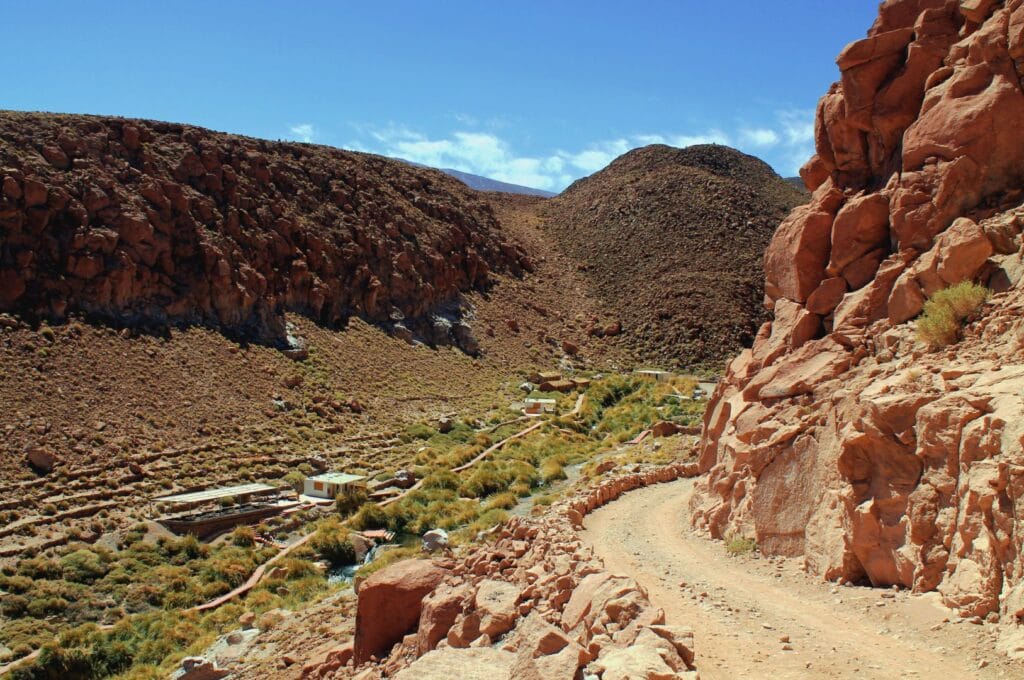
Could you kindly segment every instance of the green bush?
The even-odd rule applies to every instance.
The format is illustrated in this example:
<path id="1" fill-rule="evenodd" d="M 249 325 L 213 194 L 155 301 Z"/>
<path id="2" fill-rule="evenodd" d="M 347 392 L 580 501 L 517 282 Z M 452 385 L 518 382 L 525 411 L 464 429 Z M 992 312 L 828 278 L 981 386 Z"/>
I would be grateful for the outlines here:
<path id="1" fill-rule="evenodd" d="M 106 574 L 107 568 L 97 553 L 87 549 L 79 549 L 64 556 L 60 561 L 63 579 L 77 583 L 92 583 Z"/>
<path id="2" fill-rule="evenodd" d="M 923 311 L 917 322 L 917 336 L 931 348 L 942 348 L 959 340 L 963 320 L 975 312 L 987 299 L 990 292 L 987 288 L 969 281 L 965 281 L 937 292 L 926 301 Z"/>
<path id="3" fill-rule="evenodd" d="M 753 552 L 756 548 L 756 543 L 754 539 L 739 536 L 727 537 L 725 546 L 728 553 L 734 555 L 748 554 Z"/>
<path id="4" fill-rule="evenodd" d="M 490 497 L 484 502 L 483 507 L 484 512 L 494 509 L 512 509 L 518 502 L 518 497 L 516 493 L 510 492 L 504 492 Z"/>
<path id="5" fill-rule="evenodd" d="M 347 517 L 360 508 L 370 499 L 366 488 L 362 486 L 352 486 L 338 494 L 335 500 L 335 505 L 338 512 L 341 516 Z"/>
<path id="6" fill-rule="evenodd" d="M 232 544 L 238 547 L 246 548 L 255 545 L 255 532 L 250 526 L 242 525 L 235 528 L 232 533 Z"/>
<path id="7" fill-rule="evenodd" d="M 22 616 L 27 612 L 29 603 L 27 599 L 21 595 L 9 594 L 5 594 L 0 600 L 0 614 L 9 618 L 18 618 Z"/>
<path id="8" fill-rule="evenodd" d="M 355 550 L 349 538 L 349 531 L 342 526 L 338 520 L 332 518 L 321 523 L 310 543 L 312 548 L 326 560 L 335 566 L 354 564 L 356 560 Z"/>
<path id="9" fill-rule="evenodd" d="M 567 479 L 567 476 L 564 470 L 564 461 L 559 457 L 552 457 L 545 460 L 541 465 L 540 472 L 542 479 L 548 483 L 557 480 Z"/>
<path id="10" fill-rule="evenodd" d="M 351 518 L 350 523 L 353 528 L 360 531 L 371 529 L 383 529 L 388 528 L 390 519 L 386 510 L 375 503 L 369 502 L 363 505 L 355 515 Z"/>
<path id="11" fill-rule="evenodd" d="M 304 483 L 307 476 L 298 470 L 292 470 L 284 476 L 283 480 L 291 486 L 297 493 L 301 494 L 304 489 Z"/>
<path id="12" fill-rule="evenodd" d="M 407 443 L 417 440 L 427 440 L 436 435 L 438 431 L 433 428 L 422 423 L 413 423 L 405 428 L 405 431 L 400 438 Z"/>

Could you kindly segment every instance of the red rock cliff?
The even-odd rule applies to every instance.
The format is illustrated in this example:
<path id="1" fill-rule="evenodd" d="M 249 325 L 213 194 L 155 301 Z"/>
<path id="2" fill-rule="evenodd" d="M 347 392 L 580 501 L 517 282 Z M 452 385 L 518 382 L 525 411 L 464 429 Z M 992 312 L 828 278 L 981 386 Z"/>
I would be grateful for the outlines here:
<path id="1" fill-rule="evenodd" d="M 373 156 L 308 145 L 266 142 L 175 124 L 113 118 L 0 112 L 0 310 L 53 318 L 74 310 L 129 324 L 203 323 L 271 341 L 283 336 L 283 310 L 299 311 L 327 324 L 341 323 L 352 314 L 383 323 L 424 316 L 468 289 L 485 286 L 490 270 L 518 271 L 530 265 L 524 253 L 501 236 L 491 209 L 462 185 L 440 173 Z"/>
<path id="2" fill-rule="evenodd" d="M 694 501 L 695 522 L 715 535 L 754 535 L 764 552 L 805 555 L 809 569 L 829 578 L 941 591 L 947 602 L 970 614 L 1024 616 L 1024 562 L 1021 558 L 1024 510 L 1024 349 L 1024 294 L 1016 284 L 1021 275 L 1020 205 L 1024 176 L 1024 0 L 887 0 L 866 39 L 850 44 L 837 59 L 842 77 L 818 104 L 815 155 L 801 172 L 814 197 L 781 223 L 766 253 L 766 301 L 775 319 L 762 327 L 755 345 L 732 362 L 707 411 L 700 459 L 705 478 Z M 997 292 L 960 343 L 931 352 L 916 340 L 912 324 L 928 294 L 965 279 L 987 284 Z"/>

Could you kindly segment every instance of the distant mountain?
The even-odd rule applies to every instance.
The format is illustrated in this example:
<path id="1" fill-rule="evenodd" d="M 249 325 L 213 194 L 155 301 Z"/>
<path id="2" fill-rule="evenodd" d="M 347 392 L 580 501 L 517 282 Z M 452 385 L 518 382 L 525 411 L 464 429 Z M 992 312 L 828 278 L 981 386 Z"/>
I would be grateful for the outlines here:
<path id="1" fill-rule="evenodd" d="M 472 189 L 480 191 L 489 191 L 537 196 L 549 198 L 557 195 L 556 193 L 500 181 L 477 175 L 449 168 L 433 168 L 457 179 Z M 429 168 L 433 167 L 402 159 L 397 159 L 417 167 Z"/>
<path id="2" fill-rule="evenodd" d="M 798 176 L 793 177 L 788 177 L 782 178 L 787 182 L 802 191 L 809 194 L 802 178 Z"/>

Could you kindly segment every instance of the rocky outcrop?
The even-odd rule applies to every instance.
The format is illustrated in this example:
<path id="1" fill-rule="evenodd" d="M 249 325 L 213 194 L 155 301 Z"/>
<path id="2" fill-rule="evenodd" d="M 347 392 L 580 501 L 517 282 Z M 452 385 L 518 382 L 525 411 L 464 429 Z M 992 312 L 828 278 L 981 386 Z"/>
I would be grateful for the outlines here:
<path id="1" fill-rule="evenodd" d="M 582 668 L 616 679 L 695 677 L 692 633 L 688 629 L 665 625 L 664 612 L 651 603 L 644 589 L 632 578 L 609 573 L 576 534 L 586 514 L 633 489 L 697 474 L 696 463 L 682 463 L 654 468 L 634 469 L 583 489 L 534 518 L 514 517 L 501 526 L 494 542 L 471 551 L 462 559 L 434 563 L 424 560 L 400 563 L 381 570 L 359 588 L 355 661 L 349 668 L 325 665 L 306 669 L 311 677 L 352 677 L 449 678 L 457 668 L 460 676 L 547 680 L 576 678 Z M 415 601 L 383 602 L 379 596 L 411 582 L 409 572 L 446 569 L 443 579 Z M 381 625 L 390 627 L 388 646 L 380 645 L 380 663 L 359 665 L 369 657 L 360 653 L 360 641 Z M 419 624 L 405 622 L 414 611 Z M 398 616 L 405 617 L 400 625 L 391 625 Z"/>
<path id="2" fill-rule="evenodd" d="M 1024 382 L 1024 293 L 1021 289 L 1020 189 L 1024 178 L 1024 90 L 1024 1 L 887 0 L 867 38 L 849 45 L 837 59 L 842 76 L 818 105 L 815 155 L 801 173 L 813 197 L 780 225 L 765 255 L 766 301 L 775 318 L 761 329 L 752 349 L 735 358 L 708 405 L 699 464 L 706 475 L 693 498 L 694 521 L 716 536 L 753 536 L 763 552 L 806 556 L 807 568 L 830 579 L 940 591 L 946 602 L 967 614 L 1014 620 L 1024 615 L 1024 527 L 1017 518 L 1024 517 Z M 930 351 L 916 340 L 912 323 L 930 294 L 960 281 L 978 281 L 998 291 L 956 346 Z"/>
<path id="3" fill-rule="evenodd" d="M 418 334 L 427 341 L 476 348 L 456 305 L 459 292 L 486 287 L 490 271 L 520 272 L 532 266 L 522 250 L 502 237 L 490 207 L 457 181 L 437 172 L 374 156 L 309 145 L 267 142 L 169 123 L 114 118 L 0 112 L 0 311 L 13 311 L 32 318 L 59 318 L 76 311 L 121 324 L 159 327 L 175 323 L 207 324 L 263 341 L 285 341 L 283 311 L 301 312 L 323 324 L 339 325 L 353 315 Z"/>

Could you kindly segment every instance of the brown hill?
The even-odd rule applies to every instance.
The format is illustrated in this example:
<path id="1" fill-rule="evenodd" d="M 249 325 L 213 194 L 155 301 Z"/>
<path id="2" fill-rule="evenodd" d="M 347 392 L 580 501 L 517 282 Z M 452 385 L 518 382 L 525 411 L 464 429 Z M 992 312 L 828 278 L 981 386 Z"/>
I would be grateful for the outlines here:
<path id="1" fill-rule="evenodd" d="M 390 324 L 403 322 L 434 343 L 455 341 L 474 351 L 475 343 L 457 319 L 426 318 L 467 290 L 485 288 L 491 270 L 518 274 L 532 266 L 523 251 L 501 237 L 490 207 L 461 183 L 435 171 L 416 169 L 385 158 L 310 145 L 274 143 L 169 123 L 114 118 L 5 112 L 0 115 L 0 311 L 13 311 L 27 317 L 60 318 L 74 310 L 117 323 L 158 326 L 177 323 L 210 325 L 263 342 L 284 340 L 283 311 L 299 312 L 323 324 L 338 326 L 353 316 Z M 458 316 L 457 305 L 445 310 L 449 317 Z"/>
<path id="2" fill-rule="evenodd" d="M 754 538 L 762 552 L 804 557 L 808 570 L 833 580 L 938 592 L 962 616 L 1006 624 L 1000 645 L 1013 656 L 1020 655 L 1024 606 L 1024 436 L 1024 300 L 1021 233 L 1024 102 L 1020 79 L 1024 49 L 1024 2 L 885 1 L 867 37 L 846 47 L 837 61 L 843 78 L 821 100 L 817 112 L 816 153 L 801 172 L 814 196 L 779 227 L 766 254 L 766 289 L 775 314 L 752 347 L 734 360 L 707 409 L 700 464 L 705 476 L 694 497 L 695 519 L 714 535 Z M 979 284 L 991 288 L 989 302 L 979 306 Z"/>
<path id="3" fill-rule="evenodd" d="M 583 271 L 593 294 L 605 304 L 607 313 L 622 320 L 622 341 L 637 361 L 674 365 L 712 367 L 751 342 L 764 317 L 761 257 L 775 227 L 790 209 L 805 199 L 805 194 L 778 176 L 764 162 L 724 146 L 706 145 L 680 149 L 659 145 L 633 150 L 612 162 L 607 168 L 575 183 L 546 206 L 547 232 Z"/>

